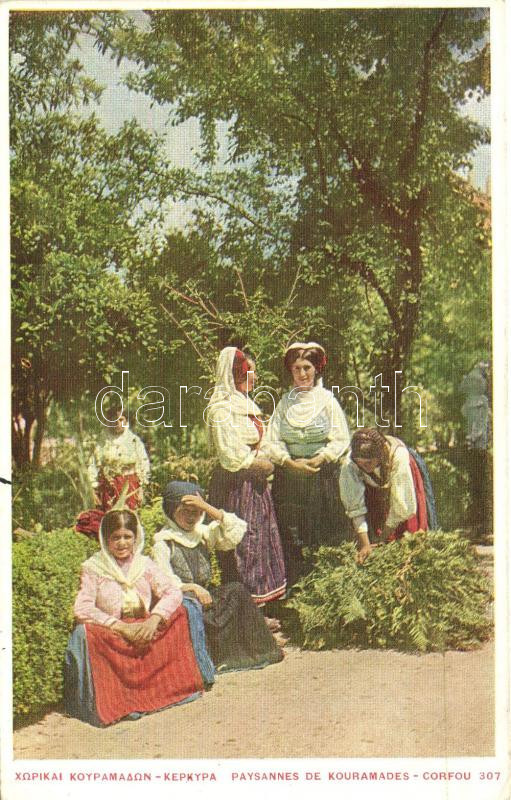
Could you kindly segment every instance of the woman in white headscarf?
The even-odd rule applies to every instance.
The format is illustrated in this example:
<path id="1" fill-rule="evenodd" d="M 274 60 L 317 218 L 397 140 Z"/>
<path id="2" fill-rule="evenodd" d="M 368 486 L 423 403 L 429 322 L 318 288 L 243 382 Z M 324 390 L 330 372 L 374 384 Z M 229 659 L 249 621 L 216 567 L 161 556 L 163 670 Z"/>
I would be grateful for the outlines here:
<path id="1" fill-rule="evenodd" d="M 144 535 L 137 517 L 132 510 L 109 511 L 102 519 L 99 535 L 100 551 L 83 563 L 80 589 L 74 605 L 74 616 L 78 624 L 71 636 L 66 653 L 64 689 L 66 709 L 71 715 L 95 725 L 106 725 L 125 717 L 133 717 L 194 698 L 204 687 L 191 642 L 186 613 L 182 604 L 182 593 L 171 580 L 149 557 L 142 555 Z"/>
<path id="2" fill-rule="evenodd" d="M 314 342 L 303 343 L 297 342 L 288 347 L 285 353 L 284 364 L 292 379 L 292 387 L 280 400 L 268 429 L 268 440 L 264 450 L 276 465 L 273 494 L 284 550 L 289 587 L 306 571 L 303 548 L 316 549 L 321 545 L 336 545 L 350 536 L 350 528 L 340 500 L 338 483 L 340 459 L 349 448 L 350 434 L 344 413 L 334 395 L 323 387 L 321 375 L 326 364 L 326 355 L 322 346 Z"/>
<path id="3" fill-rule="evenodd" d="M 273 470 L 273 465 L 264 454 L 265 427 L 262 418 L 262 412 L 249 396 L 255 385 L 255 363 L 236 347 L 226 347 L 220 353 L 217 364 L 215 389 L 208 406 L 206 418 L 209 436 L 219 461 L 212 478 L 209 495 L 210 502 L 215 506 L 235 514 L 247 523 L 247 532 L 232 554 L 221 554 L 222 577 L 225 582 L 239 581 L 245 584 L 257 606 L 284 596 L 286 588 L 286 580 L 282 549 L 272 498 L 267 479 Z"/>

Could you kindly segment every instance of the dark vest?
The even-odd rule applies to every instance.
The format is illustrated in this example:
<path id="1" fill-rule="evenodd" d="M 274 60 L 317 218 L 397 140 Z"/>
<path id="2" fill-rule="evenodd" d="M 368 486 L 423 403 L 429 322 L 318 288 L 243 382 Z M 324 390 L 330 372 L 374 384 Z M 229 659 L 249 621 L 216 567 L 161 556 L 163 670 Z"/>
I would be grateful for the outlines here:
<path id="1" fill-rule="evenodd" d="M 172 540 L 167 540 L 170 556 L 170 564 L 175 574 L 185 583 L 195 583 L 201 586 L 205 587 L 210 583 L 211 577 L 211 567 L 209 553 L 207 547 L 201 543 L 192 548 L 186 547 Z"/>

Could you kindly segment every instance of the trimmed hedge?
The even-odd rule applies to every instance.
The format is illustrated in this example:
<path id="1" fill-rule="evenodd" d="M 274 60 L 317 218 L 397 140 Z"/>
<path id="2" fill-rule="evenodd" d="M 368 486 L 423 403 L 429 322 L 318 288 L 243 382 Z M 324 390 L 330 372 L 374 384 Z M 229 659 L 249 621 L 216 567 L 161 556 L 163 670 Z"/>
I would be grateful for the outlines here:
<path id="1" fill-rule="evenodd" d="M 68 529 L 47 532 L 13 543 L 13 675 L 14 715 L 23 715 L 36 711 L 45 706 L 59 702 L 62 696 L 62 677 L 63 657 L 73 622 L 72 608 L 79 584 L 80 564 L 97 549 L 97 543 Z"/>
<path id="2" fill-rule="evenodd" d="M 489 577 L 480 569 L 475 550 L 468 541 L 456 533 L 420 532 L 406 535 L 400 541 L 377 547 L 362 566 L 355 564 L 355 545 L 347 542 L 339 547 L 321 547 L 315 557 L 312 571 L 296 585 L 294 594 L 285 605 L 296 612 L 299 625 L 291 633 L 303 647 L 317 650 L 338 647 L 394 648 L 406 651 L 441 651 L 449 649 L 473 649 L 491 636 L 492 624 L 488 611 L 492 596 Z"/>

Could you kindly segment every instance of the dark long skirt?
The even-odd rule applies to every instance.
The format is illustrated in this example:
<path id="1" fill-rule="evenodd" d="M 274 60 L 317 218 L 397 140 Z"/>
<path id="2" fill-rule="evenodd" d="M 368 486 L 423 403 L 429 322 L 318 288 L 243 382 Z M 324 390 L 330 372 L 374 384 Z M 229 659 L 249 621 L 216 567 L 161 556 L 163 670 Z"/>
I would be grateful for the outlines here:
<path id="1" fill-rule="evenodd" d="M 212 605 L 203 609 L 204 624 L 206 632 L 207 647 L 218 672 L 261 668 L 282 660 L 283 654 L 269 630 L 261 612 L 255 605 L 247 589 L 240 583 L 228 583 L 218 587 L 209 589 L 213 599 Z"/>
<path id="2" fill-rule="evenodd" d="M 344 541 L 352 538 L 350 524 L 340 500 L 339 479 L 339 467 L 336 463 L 323 464 L 318 473 L 301 475 L 290 471 L 283 467 L 276 467 L 272 491 L 282 542 L 289 588 L 308 571 L 303 552 L 305 547 L 313 551 L 317 550 L 321 545 L 336 546 Z"/>
<path id="3" fill-rule="evenodd" d="M 241 470 L 233 474 L 219 467 L 214 471 L 210 487 L 209 499 L 214 506 L 235 514 L 247 522 L 248 528 L 242 540 L 233 553 L 218 553 L 224 582 L 241 582 L 246 586 L 256 604 L 260 604 L 277 599 L 285 594 L 286 586 L 286 577 L 283 552 L 271 492 L 266 479 L 256 479 L 249 470 Z"/>

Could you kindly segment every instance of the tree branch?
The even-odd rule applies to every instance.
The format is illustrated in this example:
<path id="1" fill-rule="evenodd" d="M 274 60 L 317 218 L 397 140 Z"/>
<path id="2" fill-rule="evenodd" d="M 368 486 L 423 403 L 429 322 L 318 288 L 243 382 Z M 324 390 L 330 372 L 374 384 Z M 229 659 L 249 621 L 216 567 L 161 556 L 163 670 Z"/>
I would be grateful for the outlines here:
<path id="1" fill-rule="evenodd" d="M 278 236 L 271 229 L 260 223 L 247 211 L 241 206 L 228 200 L 220 195 L 197 188 L 193 187 L 190 190 L 183 187 L 179 187 L 179 191 L 184 194 L 191 196 L 198 196 L 210 199 L 216 200 L 230 208 L 249 222 L 256 228 L 260 230 L 273 239 L 278 241 Z"/>
<path id="2" fill-rule="evenodd" d="M 183 326 L 177 319 L 164 305 L 160 303 L 161 309 L 166 313 L 176 326 L 181 330 L 188 341 L 199 357 L 199 363 L 203 362 L 202 361 L 203 355 L 197 347 L 191 338 L 186 330 Z"/>
<path id="3" fill-rule="evenodd" d="M 343 265 L 350 272 L 359 276 L 376 291 L 383 303 L 396 330 L 399 331 L 401 327 L 401 321 L 398 309 L 389 294 L 380 284 L 376 275 L 373 270 L 364 263 L 359 261 L 354 261 L 346 256 L 342 256 L 340 260 Z M 328 251 L 324 251 L 328 258 L 338 266 L 339 261 L 335 259 L 335 255 Z"/>
<path id="4" fill-rule="evenodd" d="M 399 174 L 403 177 L 409 174 L 410 169 L 417 156 L 421 134 L 424 127 L 427 108 L 431 86 L 431 73 L 434 51 L 438 43 L 441 31 L 446 21 L 449 11 L 444 9 L 435 25 L 431 34 L 424 47 L 423 62 L 423 70 L 418 89 L 418 98 L 413 121 L 410 130 L 410 142 L 403 154 L 398 167 Z"/>
<path id="5" fill-rule="evenodd" d="M 218 310 L 214 306 L 214 312 L 209 309 L 201 297 L 193 298 L 187 295 L 166 283 L 165 282 L 164 287 L 176 294 L 187 303 L 192 304 L 204 310 L 208 316 L 210 316 L 213 320 L 217 320 L 219 314 Z"/>
<path id="6" fill-rule="evenodd" d="M 289 307 L 296 297 L 295 292 L 297 284 L 301 274 L 301 265 L 299 262 L 294 279 L 287 299 L 284 305 L 286 309 Z"/>
<path id="7" fill-rule="evenodd" d="M 352 147 L 343 139 L 335 123 L 332 115 L 330 115 L 330 122 L 333 133 L 340 149 L 347 157 L 352 173 L 361 193 L 382 216 L 385 222 L 399 235 L 402 224 L 402 214 L 387 195 L 379 178 L 368 161 L 354 151 Z"/>
<path id="8" fill-rule="evenodd" d="M 324 198 L 327 194 L 327 183 L 326 172 L 323 153 L 320 138 L 319 125 L 321 114 L 320 109 L 316 109 L 316 118 L 314 127 L 305 119 L 296 114 L 288 112 L 282 112 L 281 116 L 292 121 L 298 122 L 304 126 L 309 132 L 314 141 L 314 145 L 316 152 L 320 192 Z"/>
<path id="9" fill-rule="evenodd" d="M 249 303 L 247 295 L 245 289 L 242 277 L 240 270 L 236 267 L 234 267 L 236 274 L 237 274 L 241 289 L 244 300 L 245 308 L 249 310 Z"/>

